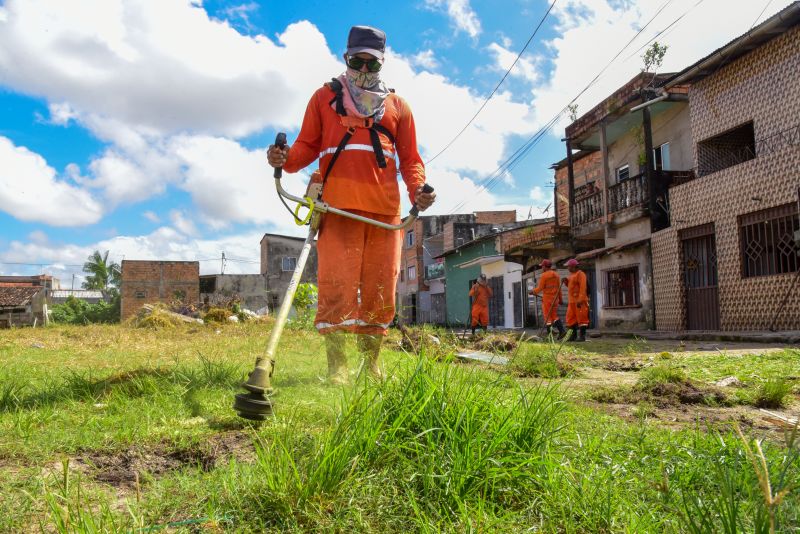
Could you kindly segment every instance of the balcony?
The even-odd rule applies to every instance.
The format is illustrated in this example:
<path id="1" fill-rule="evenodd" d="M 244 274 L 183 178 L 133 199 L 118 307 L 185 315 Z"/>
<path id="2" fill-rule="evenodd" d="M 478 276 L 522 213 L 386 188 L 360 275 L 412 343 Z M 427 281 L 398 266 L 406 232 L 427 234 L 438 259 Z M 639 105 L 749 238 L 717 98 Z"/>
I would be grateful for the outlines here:
<path id="1" fill-rule="evenodd" d="M 613 185 L 608 190 L 608 195 L 609 213 L 615 213 L 624 210 L 628 208 L 645 204 L 648 200 L 648 190 L 646 176 L 643 172 L 628 179 Z"/>
<path id="2" fill-rule="evenodd" d="M 446 277 L 445 276 L 445 264 L 442 262 L 436 263 L 425 266 L 425 280 L 428 281 Z"/>
<path id="3" fill-rule="evenodd" d="M 585 197 L 580 200 L 576 200 L 573 212 L 573 226 L 579 226 L 590 222 L 602 217 L 604 213 L 603 206 L 603 191 L 598 191 Z"/>

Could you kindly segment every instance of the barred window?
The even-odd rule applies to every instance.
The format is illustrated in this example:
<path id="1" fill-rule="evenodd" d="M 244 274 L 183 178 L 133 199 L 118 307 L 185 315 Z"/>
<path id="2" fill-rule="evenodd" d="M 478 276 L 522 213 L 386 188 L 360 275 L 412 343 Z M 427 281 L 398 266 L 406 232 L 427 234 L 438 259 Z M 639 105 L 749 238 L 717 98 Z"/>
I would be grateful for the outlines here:
<path id="1" fill-rule="evenodd" d="M 798 213 L 796 202 L 787 204 L 739 216 L 740 252 L 743 278 L 790 273 L 798 270 L 798 254 L 800 250 L 794 239 L 794 233 L 800 229 L 797 217 Z"/>
<path id="2" fill-rule="evenodd" d="M 639 288 L 639 279 L 638 266 L 634 266 L 624 268 L 606 271 L 606 278 L 605 299 L 607 308 L 635 306 L 640 305 Z"/>
<path id="3" fill-rule="evenodd" d="M 282 271 L 294 271 L 296 267 L 297 257 L 282 257 Z"/>

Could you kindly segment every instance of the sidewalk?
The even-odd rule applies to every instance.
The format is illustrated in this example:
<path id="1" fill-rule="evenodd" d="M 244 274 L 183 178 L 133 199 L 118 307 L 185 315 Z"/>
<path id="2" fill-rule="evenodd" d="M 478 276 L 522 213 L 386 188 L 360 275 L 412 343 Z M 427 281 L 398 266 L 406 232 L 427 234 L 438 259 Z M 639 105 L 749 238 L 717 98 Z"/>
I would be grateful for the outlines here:
<path id="1" fill-rule="evenodd" d="M 668 340 L 701 341 L 743 342 L 766 343 L 776 343 L 800 345 L 800 331 L 784 331 L 780 332 L 758 331 L 611 331 L 589 330 L 586 335 L 591 338 L 632 338 L 636 337 L 648 340 Z"/>

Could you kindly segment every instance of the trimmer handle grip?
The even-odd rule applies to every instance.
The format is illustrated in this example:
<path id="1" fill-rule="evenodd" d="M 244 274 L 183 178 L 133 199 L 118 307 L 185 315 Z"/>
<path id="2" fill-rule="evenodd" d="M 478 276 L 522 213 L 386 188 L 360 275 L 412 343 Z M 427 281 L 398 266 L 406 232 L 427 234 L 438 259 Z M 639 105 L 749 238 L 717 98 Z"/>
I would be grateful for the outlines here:
<path id="1" fill-rule="evenodd" d="M 430 193 L 434 191 L 434 188 L 430 185 L 426 183 L 423 186 L 423 187 L 422 191 L 426 193 Z M 418 207 L 415 205 L 411 208 L 410 213 L 410 215 L 415 217 L 419 215 L 419 211 Z"/>
<path id="2" fill-rule="evenodd" d="M 274 146 L 282 150 L 286 147 L 287 141 L 287 137 L 285 133 L 279 132 L 276 136 L 275 143 L 274 141 Z M 274 170 L 274 178 L 279 179 L 282 177 L 282 167 L 276 167 Z"/>

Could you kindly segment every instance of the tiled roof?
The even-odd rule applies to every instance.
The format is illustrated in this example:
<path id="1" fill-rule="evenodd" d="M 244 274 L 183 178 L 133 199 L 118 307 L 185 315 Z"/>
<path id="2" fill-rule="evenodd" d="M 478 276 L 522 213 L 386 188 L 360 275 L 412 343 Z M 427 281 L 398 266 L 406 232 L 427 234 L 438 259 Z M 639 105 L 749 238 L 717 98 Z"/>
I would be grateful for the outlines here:
<path id="1" fill-rule="evenodd" d="M 0 306 L 10 307 L 11 306 L 23 306 L 28 304 L 33 296 L 44 289 L 40 287 L 0 287 Z"/>

